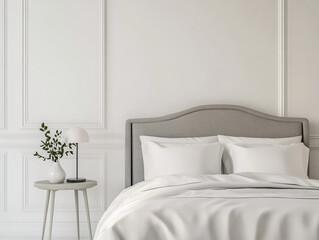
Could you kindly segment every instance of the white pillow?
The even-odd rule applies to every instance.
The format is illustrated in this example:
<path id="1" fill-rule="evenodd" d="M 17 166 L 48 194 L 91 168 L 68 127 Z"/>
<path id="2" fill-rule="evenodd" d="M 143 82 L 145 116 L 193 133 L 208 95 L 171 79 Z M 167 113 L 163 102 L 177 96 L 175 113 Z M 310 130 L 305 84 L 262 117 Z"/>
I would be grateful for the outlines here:
<path id="1" fill-rule="evenodd" d="M 219 143 L 186 144 L 160 144 L 153 142 L 147 142 L 150 158 L 149 167 L 149 171 L 148 180 L 156 177 L 168 175 L 183 174 L 191 174 L 195 175 L 202 174 L 221 174 L 221 164 L 222 148 Z"/>
<path id="2" fill-rule="evenodd" d="M 149 142 L 155 142 L 160 144 L 163 143 L 185 144 L 208 143 L 214 143 L 218 142 L 218 137 L 216 136 L 202 137 L 198 137 L 178 138 L 168 138 L 149 136 L 140 136 L 142 152 L 143 156 L 144 170 L 144 178 L 145 180 L 150 179 L 149 172 L 149 165 L 150 159 L 149 152 L 147 144 Z"/>
<path id="3" fill-rule="evenodd" d="M 291 175 L 304 178 L 308 178 L 307 173 L 309 153 L 309 149 L 302 143 L 295 144 L 285 145 L 261 146 L 243 146 L 231 144 L 229 146 L 230 154 L 233 160 L 234 173 L 247 172 L 270 173 Z"/>
<path id="4" fill-rule="evenodd" d="M 218 135 L 218 141 L 224 146 L 224 150 L 223 159 L 222 161 L 224 166 L 224 173 L 228 174 L 233 173 L 232 159 L 229 153 L 229 149 L 228 145 L 231 144 L 235 144 L 256 145 L 286 145 L 296 143 L 300 143 L 302 139 L 302 137 L 300 136 L 284 138 L 261 138 L 241 137 L 237 137 L 221 135 Z"/>

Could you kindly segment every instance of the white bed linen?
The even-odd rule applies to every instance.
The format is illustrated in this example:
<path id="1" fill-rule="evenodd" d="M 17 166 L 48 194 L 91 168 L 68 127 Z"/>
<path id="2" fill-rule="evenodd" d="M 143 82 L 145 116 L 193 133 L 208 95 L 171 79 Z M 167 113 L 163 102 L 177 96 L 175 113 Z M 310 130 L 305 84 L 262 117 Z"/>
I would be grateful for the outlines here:
<path id="1" fill-rule="evenodd" d="M 308 178 L 307 174 L 308 168 L 309 153 L 309 149 L 302 143 L 295 143 L 297 144 L 283 145 L 274 145 L 270 146 L 260 145 L 254 145 L 244 146 L 232 144 L 228 144 L 229 151 L 232 158 L 233 164 L 233 169 L 234 173 L 247 172 L 272 173 L 277 174 L 283 174 L 292 175 L 297 177 Z"/>
<path id="2" fill-rule="evenodd" d="M 149 171 L 148 173 L 149 179 L 167 175 L 186 174 L 200 175 L 201 174 L 221 174 L 221 160 L 223 152 L 223 147 L 218 143 L 186 144 L 160 144 L 153 142 L 148 142 L 147 145 L 150 158 L 149 161 Z"/>
<path id="3" fill-rule="evenodd" d="M 259 239 L 264 240 L 298 240 L 303 239 L 312 240 L 319 239 L 319 181 L 289 176 L 255 173 L 243 173 L 227 175 L 202 175 L 198 176 L 180 175 L 160 177 L 152 180 L 139 183 L 123 191 L 113 202 L 100 221 L 95 234 L 95 240 L 196 240 L 215 239 L 226 240 L 230 239 L 241 240 Z"/>
<path id="4" fill-rule="evenodd" d="M 197 137 L 175 138 L 169 138 L 150 136 L 140 136 L 142 152 L 143 156 L 144 170 L 144 180 L 148 180 L 153 178 L 151 174 L 152 170 L 152 162 L 148 147 L 148 143 L 150 142 L 154 142 L 160 144 L 191 144 L 215 143 L 219 142 L 218 141 L 218 136 Z"/>
<path id="5" fill-rule="evenodd" d="M 233 170 L 233 163 L 232 158 L 229 152 L 229 144 L 236 144 L 248 146 L 249 145 L 261 145 L 287 145 L 296 143 L 300 143 L 302 140 L 302 136 L 289 137 L 285 138 L 264 138 L 242 137 L 236 137 L 232 136 L 218 135 L 218 141 L 222 144 L 223 144 L 225 148 L 223 157 L 224 173 L 231 174 L 229 173 L 234 173 Z"/>

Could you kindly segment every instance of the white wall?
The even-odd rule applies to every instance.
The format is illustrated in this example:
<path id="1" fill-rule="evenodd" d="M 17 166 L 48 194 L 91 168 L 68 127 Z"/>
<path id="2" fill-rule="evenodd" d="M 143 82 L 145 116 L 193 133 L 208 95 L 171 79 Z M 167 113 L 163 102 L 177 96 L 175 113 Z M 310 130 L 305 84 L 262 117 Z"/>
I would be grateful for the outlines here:
<path id="1" fill-rule="evenodd" d="M 124 187 L 124 123 L 127 118 L 159 116 L 203 104 L 224 103 L 237 104 L 275 115 L 308 117 L 311 123 L 311 177 L 319 177 L 319 116 L 316 112 L 317 102 L 319 41 L 319 2 L 315 0 L 300 1 L 294 0 L 244 0 L 240 1 L 230 0 L 221 1 L 213 0 L 164 0 L 158 1 L 134 0 L 0 0 L 0 53 L 0 239 L 35 239 L 40 237 L 45 193 L 31 186 L 34 181 L 46 178 L 50 163 L 33 158 L 32 153 L 38 149 L 40 136 L 37 129 L 41 121 L 45 121 L 53 128 L 67 129 L 74 124 L 84 127 L 90 132 L 91 144 L 80 145 L 81 160 L 80 173 L 86 177 L 98 180 L 98 186 L 88 192 L 94 229 L 107 206 Z M 72 239 L 76 237 L 73 192 L 58 192 L 54 227 L 53 231 L 56 239 Z M 74 170 L 74 162 L 70 159 L 62 159 L 62 165 L 70 178 Z M 84 237 L 88 237 L 85 216 L 81 202 L 81 232 Z"/>

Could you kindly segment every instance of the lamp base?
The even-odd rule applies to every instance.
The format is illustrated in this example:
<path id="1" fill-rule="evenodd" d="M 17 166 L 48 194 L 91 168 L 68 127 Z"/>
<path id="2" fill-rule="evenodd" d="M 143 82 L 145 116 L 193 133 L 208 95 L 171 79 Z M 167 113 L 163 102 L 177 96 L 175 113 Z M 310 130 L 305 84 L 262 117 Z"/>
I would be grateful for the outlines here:
<path id="1" fill-rule="evenodd" d="M 86 179 L 84 178 L 71 178 L 67 179 L 67 182 L 70 183 L 75 183 L 86 182 Z"/>

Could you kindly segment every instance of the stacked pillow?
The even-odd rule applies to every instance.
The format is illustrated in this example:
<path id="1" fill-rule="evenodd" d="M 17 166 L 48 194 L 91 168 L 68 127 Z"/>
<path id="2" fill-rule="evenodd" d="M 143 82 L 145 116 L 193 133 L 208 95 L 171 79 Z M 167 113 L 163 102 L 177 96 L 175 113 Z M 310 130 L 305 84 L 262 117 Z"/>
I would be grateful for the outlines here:
<path id="1" fill-rule="evenodd" d="M 225 152 L 223 158 L 224 172 L 229 174 L 234 172 L 233 166 L 233 162 L 234 160 L 231 154 L 231 150 L 230 146 L 235 145 L 250 147 L 280 145 L 288 145 L 292 144 L 301 143 L 302 137 L 300 136 L 284 138 L 261 138 L 239 137 L 234 137 L 230 136 L 218 135 L 218 139 L 221 144 L 225 147 Z"/>
<path id="2" fill-rule="evenodd" d="M 182 174 L 204 174 L 206 173 L 217 174 L 221 173 L 221 161 L 223 149 L 220 143 L 218 143 L 218 136 L 191 138 L 164 138 L 148 136 L 140 136 L 142 149 L 144 166 L 144 179 L 147 180 L 163 175 Z"/>
<path id="3" fill-rule="evenodd" d="M 218 136 L 191 138 L 164 138 L 149 136 L 140 136 L 142 147 L 144 167 L 144 178 L 147 180 L 164 175 L 187 174 L 191 174 L 195 175 L 202 174 L 221 174 L 223 161 L 224 173 L 254 172 L 283 174 L 306 178 L 307 174 L 309 154 L 309 150 L 301 141 L 301 136 L 284 138 L 260 138 L 238 137 L 220 135 Z"/>

